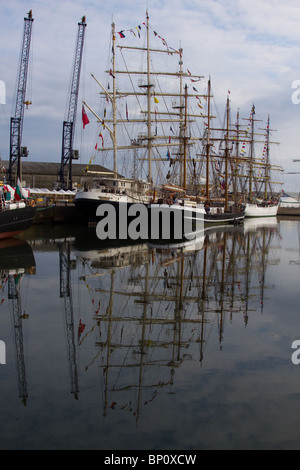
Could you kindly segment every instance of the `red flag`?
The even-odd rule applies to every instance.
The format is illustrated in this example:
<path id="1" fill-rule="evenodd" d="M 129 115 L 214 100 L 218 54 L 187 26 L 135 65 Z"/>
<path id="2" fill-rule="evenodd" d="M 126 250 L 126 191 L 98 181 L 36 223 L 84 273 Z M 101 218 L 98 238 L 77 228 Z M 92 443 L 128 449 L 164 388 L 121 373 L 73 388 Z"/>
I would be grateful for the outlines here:
<path id="1" fill-rule="evenodd" d="M 82 114 L 83 130 L 85 127 L 85 125 L 89 123 L 89 120 L 84 108 L 84 106 L 82 106 Z"/>
<path id="2" fill-rule="evenodd" d="M 84 331 L 85 330 L 85 326 L 87 326 L 81 322 L 81 318 L 79 323 L 78 330 L 78 339 L 79 341 L 80 337 Z"/>
<path id="3" fill-rule="evenodd" d="M 100 131 L 99 137 L 101 137 L 102 141 L 102 148 L 104 145 L 104 139 L 102 134 Z"/>

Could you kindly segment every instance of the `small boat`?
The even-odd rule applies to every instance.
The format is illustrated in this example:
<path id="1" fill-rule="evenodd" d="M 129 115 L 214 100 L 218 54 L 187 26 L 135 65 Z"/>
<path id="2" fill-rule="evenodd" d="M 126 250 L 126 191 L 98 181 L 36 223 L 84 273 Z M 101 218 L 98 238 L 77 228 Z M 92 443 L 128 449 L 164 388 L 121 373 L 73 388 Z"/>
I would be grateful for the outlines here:
<path id="1" fill-rule="evenodd" d="M 297 199 L 285 193 L 283 193 L 280 199 L 279 204 L 278 211 L 277 215 L 295 215 L 299 216 L 300 214 L 300 201 Z"/>
<path id="2" fill-rule="evenodd" d="M 16 191 L 9 186 L 0 187 L 0 239 L 11 238 L 30 227 L 33 222 L 36 212 L 35 201 L 32 199 L 23 199 L 18 200 L 15 196 Z"/>

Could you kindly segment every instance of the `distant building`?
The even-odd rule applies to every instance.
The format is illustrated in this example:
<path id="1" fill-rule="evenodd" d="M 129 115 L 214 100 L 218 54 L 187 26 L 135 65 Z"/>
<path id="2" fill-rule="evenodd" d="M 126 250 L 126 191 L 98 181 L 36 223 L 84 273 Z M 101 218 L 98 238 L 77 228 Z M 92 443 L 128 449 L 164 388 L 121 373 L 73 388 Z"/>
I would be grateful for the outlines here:
<path id="1" fill-rule="evenodd" d="M 45 188 L 50 190 L 57 189 L 59 182 L 59 177 L 60 163 L 44 162 L 31 162 L 22 160 L 22 171 L 21 178 L 23 187 L 32 188 Z M 85 184 L 90 185 L 95 178 L 108 177 L 113 177 L 113 172 L 100 165 L 89 165 L 87 172 L 87 164 L 83 164 L 73 163 L 72 168 L 72 177 L 73 187 L 83 187 Z M 9 165 L 9 161 L 1 161 L 2 170 L 0 173 L 0 183 L 3 184 L 6 174 L 4 169 L 8 170 Z"/>

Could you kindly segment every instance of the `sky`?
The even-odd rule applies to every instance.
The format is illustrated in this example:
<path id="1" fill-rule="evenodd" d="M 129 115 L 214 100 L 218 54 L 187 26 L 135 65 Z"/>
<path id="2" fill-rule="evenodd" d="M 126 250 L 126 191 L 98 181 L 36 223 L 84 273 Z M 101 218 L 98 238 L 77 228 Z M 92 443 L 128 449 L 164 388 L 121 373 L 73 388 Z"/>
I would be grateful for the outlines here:
<path id="1" fill-rule="evenodd" d="M 8 159 L 10 118 L 14 113 L 16 84 L 24 23 L 24 19 L 31 8 L 34 17 L 27 87 L 27 98 L 33 102 L 25 111 L 22 144 L 28 147 L 30 161 L 60 162 L 61 156 L 62 127 L 67 111 L 78 24 L 84 14 L 87 22 L 78 107 L 75 146 L 80 151 L 80 163 L 87 163 L 90 158 L 93 141 L 88 132 L 83 131 L 81 123 L 81 100 L 90 98 L 91 82 L 90 72 L 101 77 L 107 63 L 109 39 L 113 19 L 117 31 L 131 29 L 144 22 L 148 10 L 151 27 L 174 48 L 183 47 L 186 66 L 206 79 L 211 78 L 215 101 L 223 112 L 227 95 L 230 90 L 230 104 L 233 114 L 239 110 L 241 116 L 248 117 L 253 103 L 256 109 L 256 118 L 266 122 L 269 113 L 271 122 L 272 138 L 280 145 L 274 145 L 273 162 L 283 167 L 284 173 L 281 178 L 285 191 L 300 192 L 300 174 L 289 175 L 290 172 L 300 172 L 300 164 L 292 161 L 300 158 L 300 5 L 299 0 L 251 0 L 142 0 L 138 1 L 68 0 L 13 0 L 6 2 L 2 1 L 0 7 L 1 17 L 0 40 L 0 80 L 6 84 L 6 103 L 0 105 L 0 154 L 3 161 Z"/>

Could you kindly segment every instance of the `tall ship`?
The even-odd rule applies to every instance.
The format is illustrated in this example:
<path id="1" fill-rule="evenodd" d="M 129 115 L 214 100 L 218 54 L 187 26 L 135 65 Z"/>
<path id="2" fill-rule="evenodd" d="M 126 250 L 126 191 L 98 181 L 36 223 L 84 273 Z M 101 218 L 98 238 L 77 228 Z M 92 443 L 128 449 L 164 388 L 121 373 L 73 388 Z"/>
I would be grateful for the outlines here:
<path id="1" fill-rule="evenodd" d="M 154 110 L 152 101 L 155 96 L 154 89 L 154 84 L 150 67 L 150 31 L 148 15 L 143 27 L 146 31 L 146 46 L 142 47 L 129 45 L 119 44 L 117 38 L 122 39 L 126 37 L 123 31 L 116 32 L 114 23 L 112 24 L 111 43 L 112 56 L 107 73 L 108 80 L 106 86 L 99 82 L 96 77 L 92 76 L 100 88 L 101 104 L 101 118 L 85 101 L 83 109 L 83 119 L 87 124 L 89 120 L 86 114 L 86 109 L 95 116 L 99 124 L 98 141 L 95 146 L 96 151 L 102 153 L 103 161 L 108 161 L 108 168 L 113 161 L 113 174 L 95 174 L 92 187 L 84 187 L 75 195 L 75 204 L 81 213 L 85 214 L 90 218 L 96 219 L 96 211 L 100 204 L 112 204 L 117 210 L 122 206 L 128 207 L 133 204 L 139 204 L 149 205 L 153 192 L 152 159 L 153 148 L 156 147 L 153 129 L 153 118 Z M 146 66 L 142 71 L 130 70 L 124 58 L 126 52 L 134 56 L 137 50 L 141 53 L 147 55 Z M 147 169 L 141 163 L 141 159 L 148 162 Z M 141 25 L 135 33 L 140 38 Z M 91 158 L 86 170 L 89 172 L 89 167 L 94 157 Z M 129 87 L 124 78 L 125 74 L 129 80 Z M 122 85 L 124 91 L 119 90 Z"/>
<path id="2" fill-rule="evenodd" d="M 200 116 L 205 118 L 203 130 L 197 140 L 200 148 L 196 149 L 191 137 L 190 116 L 188 112 L 188 100 L 187 87 L 185 87 L 185 94 L 184 107 L 185 113 L 183 141 L 183 154 L 182 163 L 183 169 L 180 173 L 181 177 L 177 180 L 177 184 L 171 181 L 161 187 L 161 193 L 164 197 L 159 197 L 151 206 L 152 210 L 163 202 L 165 208 L 169 203 L 169 210 L 173 212 L 183 211 L 185 219 L 193 219 L 193 222 L 201 220 L 205 226 L 210 225 L 236 224 L 242 222 L 245 216 L 245 207 L 236 197 L 236 191 L 230 191 L 230 170 L 233 165 L 234 156 L 232 153 L 231 142 L 234 137 L 230 122 L 230 100 L 227 96 L 225 125 L 213 128 L 210 121 L 214 118 L 211 108 L 211 82 L 210 77 L 207 84 L 207 92 L 203 96 L 207 104 L 207 114 Z M 219 148 L 215 151 L 217 142 L 219 142 Z M 178 173 L 174 172 L 172 176 L 176 178 Z"/>
<path id="3" fill-rule="evenodd" d="M 92 113 L 100 125 L 99 141 L 94 148 L 103 155 L 103 163 L 108 168 L 113 160 L 113 177 L 106 174 L 95 175 L 93 187 L 82 188 L 75 196 L 75 205 L 83 213 L 95 219 L 97 207 L 102 204 L 111 204 L 118 209 L 122 206 L 140 203 L 145 205 L 150 209 L 150 204 L 165 198 L 164 193 L 171 183 L 172 202 L 183 197 L 185 205 L 197 211 L 203 220 L 205 213 L 203 201 L 194 201 L 192 197 L 188 197 L 188 193 L 195 194 L 195 179 L 199 179 L 194 165 L 197 149 L 201 142 L 201 131 L 198 123 L 206 117 L 198 108 L 202 109 L 201 100 L 207 98 L 196 87 L 203 77 L 183 69 L 183 50 L 170 47 L 166 40 L 151 28 L 148 13 L 145 22 L 136 28 L 116 32 L 114 23 L 112 27 L 112 57 L 107 70 L 108 82 L 106 87 L 92 75 L 101 90 L 100 95 L 102 100 L 100 116 L 84 101 L 84 109 Z M 187 135 L 188 130 L 187 123 L 196 122 L 194 135 Z M 194 108 L 187 110 L 187 99 L 193 102 Z M 188 187 L 184 187 L 183 178 L 189 178 Z M 112 142 L 111 146 L 107 146 L 107 141 Z M 189 150 L 193 148 L 193 158 Z"/>
<path id="4" fill-rule="evenodd" d="M 277 144 L 279 143 L 270 141 L 270 134 L 272 130 L 270 127 L 270 116 L 268 116 L 266 128 L 262 129 L 263 133 L 259 133 L 255 132 L 255 122 L 258 121 L 255 117 L 255 106 L 253 105 L 250 116 L 248 126 L 248 139 L 245 139 L 242 149 L 243 153 L 247 143 L 249 148 L 249 153 L 245 161 L 243 158 L 243 166 L 246 171 L 242 187 L 246 196 L 246 204 L 245 217 L 249 218 L 264 217 L 272 217 L 276 216 L 278 211 L 280 198 L 282 193 L 281 187 L 282 183 L 273 180 L 275 173 L 283 171 L 281 167 L 271 163 L 270 154 L 270 144 Z M 256 145 L 260 143 L 263 145 L 260 155 L 255 154 Z"/>

